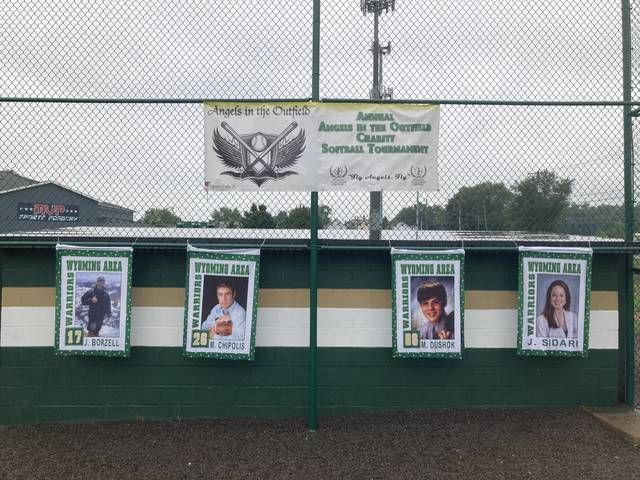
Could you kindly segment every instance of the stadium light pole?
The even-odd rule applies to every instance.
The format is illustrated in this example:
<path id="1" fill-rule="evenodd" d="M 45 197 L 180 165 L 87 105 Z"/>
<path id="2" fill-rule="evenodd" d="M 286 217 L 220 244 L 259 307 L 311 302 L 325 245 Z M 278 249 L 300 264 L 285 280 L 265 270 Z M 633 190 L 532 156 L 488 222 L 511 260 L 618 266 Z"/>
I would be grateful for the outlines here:
<path id="1" fill-rule="evenodd" d="M 382 13 L 395 10 L 395 0 L 361 0 L 361 10 L 364 14 L 373 13 L 374 17 L 374 38 L 371 50 L 373 57 L 373 83 L 370 92 L 370 98 L 373 102 L 392 98 L 393 92 L 391 88 L 385 88 L 382 83 L 383 75 L 383 56 L 391 52 L 391 44 L 389 41 L 386 46 L 380 46 L 378 35 L 379 29 L 379 17 Z M 370 192 L 369 236 L 370 240 L 380 240 L 383 223 L 383 213 L 382 192 Z"/>

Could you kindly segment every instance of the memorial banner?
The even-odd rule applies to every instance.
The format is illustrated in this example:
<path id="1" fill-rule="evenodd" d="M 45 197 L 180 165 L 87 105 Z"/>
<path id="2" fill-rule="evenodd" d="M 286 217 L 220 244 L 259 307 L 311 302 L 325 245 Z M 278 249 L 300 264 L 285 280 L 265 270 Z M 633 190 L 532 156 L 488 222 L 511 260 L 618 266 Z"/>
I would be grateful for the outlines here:
<path id="1" fill-rule="evenodd" d="M 184 337 L 185 355 L 229 359 L 238 359 L 253 360 L 254 356 L 260 258 L 260 250 L 209 250 L 189 246 L 187 257 L 187 286 L 185 294 L 185 320 Z"/>
<path id="2" fill-rule="evenodd" d="M 438 190 L 438 174 L 437 157 L 440 109 L 439 105 L 295 102 L 275 103 L 221 102 L 204 104 L 205 120 L 205 187 L 214 190 L 337 191 Z"/>
<path id="3" fill-rule="evenodd" d="M 131 286 L 131 269 L 132 247 L 83 247 L 64 245 L 57 245 L 56 268 L 55 347 L 57 353 L 64 354 L 128 356 L 130 348 Z"/>
<path id="4" fill-rule="evenodd" d="M 392 268 L 392 340 L 394 357 L 439 357 L 462 358 L 463 345 L 464 291 L 463 271 L 464 267 L 464 250 L 423 251 L 417 250 L 401 250 L 391 248 Z"/>
<path id="5" fill-rule="evenodd" d="M 587 248 L 520 247 L 519 262 L 518 323 L 518 355 L 547 355 L 586 356 L 588 352 L 588 340 L 591 288 L 592 250 Z"/>

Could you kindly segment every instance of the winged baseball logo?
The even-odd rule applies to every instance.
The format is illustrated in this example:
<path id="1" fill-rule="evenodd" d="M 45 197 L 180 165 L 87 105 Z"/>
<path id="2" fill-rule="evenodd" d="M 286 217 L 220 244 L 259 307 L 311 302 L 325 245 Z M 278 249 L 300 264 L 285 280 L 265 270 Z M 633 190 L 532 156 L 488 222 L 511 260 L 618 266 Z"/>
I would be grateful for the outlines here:
<path id="1" fill-rule="evenodd" d="M 221 126 L 232 138 L 227 138 L 216 128 L 213 134 L 213 148 L 223 164 L 233 170 L 222 171 L 221 175 L 229 175 L 235 178 L 252 181 L 259 187 L 268 180 L 278 180 L 291 175 L 299 175 L 294 170 L 284 170 L 293 167 L 304 152 L 306 139 L 304 131 L 300 128 L 299 133 L 291 138 L 287 137 L 298 127 L 297 123 L 293 122 L 279 134 L 270 134 L 259 132 L 247 134 L 239 134 L 226 122 L 222 122 Z"/>

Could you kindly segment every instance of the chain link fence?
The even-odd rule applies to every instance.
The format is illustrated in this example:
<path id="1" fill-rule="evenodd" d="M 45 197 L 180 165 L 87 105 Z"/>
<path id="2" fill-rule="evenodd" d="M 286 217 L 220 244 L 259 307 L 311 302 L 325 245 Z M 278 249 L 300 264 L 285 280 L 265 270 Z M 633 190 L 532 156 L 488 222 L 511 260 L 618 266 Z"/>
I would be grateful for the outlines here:
<path id="1" fill-rule="evenodd" d="M 0 203 L 0 235 L 28 237 L 252 238 L 308 239 L 310 194 L 302 192 L 221 193 L 204 191 L 204 137 L 201 99 L 308 99 L 312 96 L 313 2 L 246 0 L 236 2 L 120 1 L 91 5 L 69 0 L 20 2 L 7 0 L 0 11 Z M 443 103 L 438 154 L 440 189 L 434 192 L 385 192 L 383 196 L 383 240 L 430 240 L 485 239 L 544 238 L 621 239 L 624 231 L 623 107 L 607 104 L 622 100 L 622 32 L 619 0 L 549 2 L 516 0 L 431 1 L 397 0 L 394 9 L 379 15 L 380 45 L 392 47 L 383 57 L 382 85 L 397 101 L 439 100 Z M 358 0 L 321 2 L 319 95 L 323 99 L 368 99 L 372 85 L 373 16 L 363 14 Z M 320 239 L 369 239 L 370 194 L 320 192 Z"/>

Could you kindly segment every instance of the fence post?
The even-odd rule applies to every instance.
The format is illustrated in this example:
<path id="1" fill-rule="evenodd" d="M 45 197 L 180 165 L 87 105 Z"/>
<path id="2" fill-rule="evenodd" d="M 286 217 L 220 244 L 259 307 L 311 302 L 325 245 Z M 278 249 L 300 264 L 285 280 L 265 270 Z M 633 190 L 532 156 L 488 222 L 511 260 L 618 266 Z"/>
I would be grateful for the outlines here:
<path id="1" fill-rule="evenodd" d="M 625 268 L 625 307 L 627 319 L 626 344 L 626 402 L 635 407 L 634 397 L 635 381 L 635 327 L 634 323 L 633 252 L 626 255 Z M 634 241 L 634 207 L 633 182 L 633 140 L 631 107 L 628 103 L 623 106 L 624 124 L 624 202 L 625 243 L 628 247 Z M 631 102 L 632 83 L 631 60 L 631 13 L 630 0 L 621 0 L 622 12 L 623 60 L 623 101 Z"/>
<path id="2" fill-rule="evenodd" d="M 315 432 L 317 426 L 317 284 L 318 274 L 317 270 L 318 260 L 318 192 L 313 191 L 311 195 L 310 210 L 310 239 L 309 288 L 310 292 L 309 311 L 309 338 L 308 361 L 308 429 Z M 312 101 L 319 101 L 319 76 L 320 54 L 320 0 L 313 0 L 313 48 L 312 71 Z"/>

